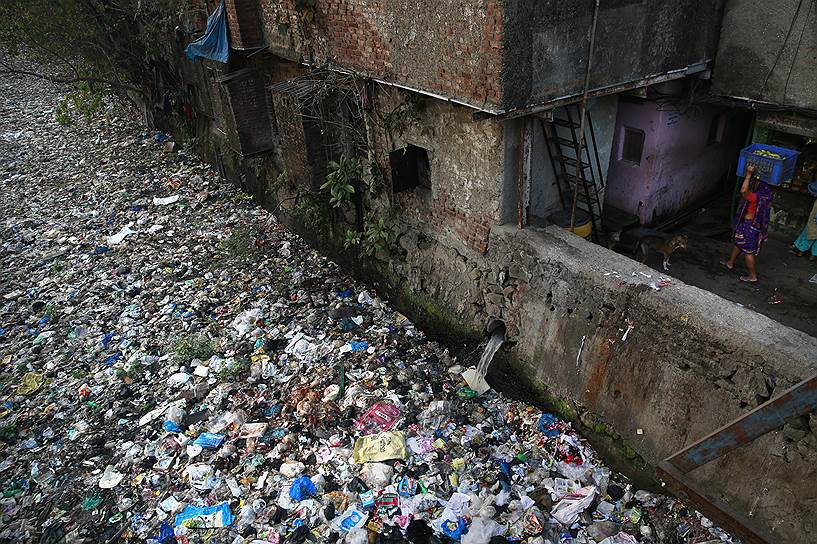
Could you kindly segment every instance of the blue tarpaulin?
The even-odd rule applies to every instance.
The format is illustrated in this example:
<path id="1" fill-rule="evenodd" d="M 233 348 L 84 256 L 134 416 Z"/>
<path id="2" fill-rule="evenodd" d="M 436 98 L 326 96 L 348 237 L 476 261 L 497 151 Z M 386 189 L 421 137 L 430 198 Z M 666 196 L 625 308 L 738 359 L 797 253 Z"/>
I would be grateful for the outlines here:
<path id="1" fill-rule="evenodd" d="M 223 1 L 214 12 L 209 16 L 205 33 L 199 38 L 188 45 L 185 49 L 185 51 L 189 59 L 194 61 L 201 58 L 227 63 L 229 58 L 229 46 L 227 34 L 227 25 Z"/>

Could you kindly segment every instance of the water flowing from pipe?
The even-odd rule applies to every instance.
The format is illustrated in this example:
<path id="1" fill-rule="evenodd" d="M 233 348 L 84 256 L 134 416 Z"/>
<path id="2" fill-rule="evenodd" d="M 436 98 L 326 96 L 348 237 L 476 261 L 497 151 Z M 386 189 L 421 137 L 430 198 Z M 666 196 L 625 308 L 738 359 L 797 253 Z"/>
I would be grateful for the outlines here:
<path id="1" fill-rule="evenodd" d="M 487 374 L 488 369 L 496 353 L 504 341 L 504 330 L 496 329 L 492 334 L 483 352 L 479 362 L 476 368 L 476 375 L 482 380 L 484 380 Z"/>

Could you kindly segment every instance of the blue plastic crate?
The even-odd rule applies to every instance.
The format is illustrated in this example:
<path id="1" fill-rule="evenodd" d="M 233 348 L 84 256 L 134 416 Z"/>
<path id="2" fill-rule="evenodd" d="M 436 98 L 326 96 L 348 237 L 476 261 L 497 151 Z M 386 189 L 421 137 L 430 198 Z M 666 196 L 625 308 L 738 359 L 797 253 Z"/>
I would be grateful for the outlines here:
<path id="1" fill-rule="evenodd" d="M 736 174 L 741 177 L 745 175 L 745 170 L 748 165 L 754 165 L 756 169 L 756 175 L 760 180 L 772 185 L 779 185 L 789 181 L 794 177 L 797 159 L 800 152 L 784 148 L 765 144 L 756 143 L 744 148 L 740 153 Z M 780 155 L 781 159 L 756 155 L 756 151 L 766 151 Z"/>

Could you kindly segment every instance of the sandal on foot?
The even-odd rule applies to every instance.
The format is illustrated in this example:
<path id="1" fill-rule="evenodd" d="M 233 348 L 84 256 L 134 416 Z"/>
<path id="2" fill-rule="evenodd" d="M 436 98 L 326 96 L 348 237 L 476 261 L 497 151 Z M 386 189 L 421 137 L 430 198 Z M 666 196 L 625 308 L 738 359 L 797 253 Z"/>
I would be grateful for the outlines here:
<path id="1" fill-rule="evenodd" d="M 729 266 L 727 261 L 723 260 L 722 259 L 719 263 L 720 265 L 728 270 L 734 270 L 734 265 L 730 266 L 732 267 Z"/>
<path id="2" fill-rule="evenodd" d="M 758 280 L 756 279 L 752 279 L 747 276 L 740 275 L 739 279 L 741 282 L 750 283 L 757 283 Z"/>

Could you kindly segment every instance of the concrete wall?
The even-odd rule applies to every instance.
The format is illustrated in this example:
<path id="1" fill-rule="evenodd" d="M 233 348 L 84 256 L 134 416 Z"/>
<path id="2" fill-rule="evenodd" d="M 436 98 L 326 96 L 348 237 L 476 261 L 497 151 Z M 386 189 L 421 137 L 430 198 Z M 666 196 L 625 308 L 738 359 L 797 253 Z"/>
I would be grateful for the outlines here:
<path id="1" fill-rule="evenodd" d="M 723 0 L 701 2 L 690 0 L 607 0 L 602 2 L 598 18 L 590 89 L 597 89 L 630 82 L 669 71 L 682 69 L 714 58 Z M 580 94 L 583 87 L 589 34 L 594 4 L 593 0 L 505 0 L 504 46 L 503 53 L 504 106 L 509 109 L 539 104 L 558 97 Z"/>
<path id="2" fill-rule="evenodd" d="M 714 92 L 724 95 L 817 110 L 817 72 L 814 68 L 817 54 L 817 11 L 811 2 L 802 2 L 798 0 L 728 0 L 725 8 L 716 64 L 713 76 Z"/>
<path id="3" fill-rule="evenodd" d="M 447 311 L 453 322 L 480 331 L 491 318 L 503 318 L 516 345 L 510 352 L 517 384 L 531 384 L 546 399 L 569 399 L 569 404 L 555 403 L 588 432 L 600 429 L 624 441 L 623 449 L 653 464 L 726 423 L 817 370 L 817 340 L 703 290 L 674 281 L 658 293 L 648 286 L 658 272 L 551 226 L 545 230 L 496 227 L 492 230 L 487 253 L 481 257 L 444 242 L 422 245 L 405 244 L 407 254 L 389 264 L 415 297 L 428 297 Z M 813 484 L 817 469 L 817 418 L 797 421 L 689 474 L 709 495 L 722 498 L 741 511 L 746 512 L 783 542 L 802 542 L 801 536 L 817 532 L 817 489 Z"/>
<path id="4" fill-rule="evenodd" d="M 629 99 L 620 102 L 613 141 L 606 196 L 606 202 L 622 210 L 638 216 L 642 224 L 651 224 L 678 211 L 723 187 L 724 180 L 734 181 L 730 174 L 735 170 L 738 152 L 745 142 L 747 121 L 744 115 L 732 111 L 703 106 L 690 107 L 684 112 L 678 111 L 675 106 L 656 101 Z M 637 164 L 621 159 L 621 152 L 625 127 L 642 130 L 646 134 L 641 163 Z M 707 142 L 710 125 L 715 115 L 725 115 L 720 143 Z"/>

